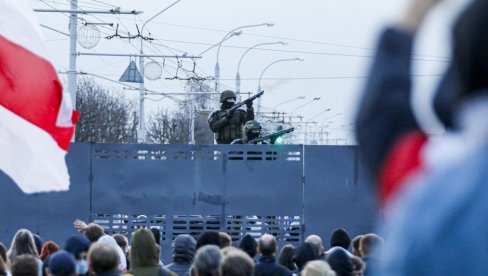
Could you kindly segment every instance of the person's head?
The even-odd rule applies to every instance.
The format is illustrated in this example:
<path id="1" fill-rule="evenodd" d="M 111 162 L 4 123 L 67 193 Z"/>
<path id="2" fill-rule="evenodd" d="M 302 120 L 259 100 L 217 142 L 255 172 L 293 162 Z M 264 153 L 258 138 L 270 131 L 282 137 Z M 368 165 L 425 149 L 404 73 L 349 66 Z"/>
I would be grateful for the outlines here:
<path id="1" fill-rule="evenodd" d="M 131 240 L 131 245 L 129 254 L 130 262 L 132 268 L 140 267 L 144 267 L 157 266 L 159 261 L 159 248 L 155 242 L 153 233 L 149 229 L 141 228 L 133 232 Z"/>
<path id="2" fill-rule="evenodd" d="M 29 230 L 25 229 L 21 229 L 16 232 L 13 238 L 10 248 L 8 252 L 8 256 L 11 262 L 19 255 L 28 254 L 37 257 L 38 253 L 36 248 L 34 239 L 32 234 Z"/>
<path id="3" fill-rule="evenodd" d="M 310 261 L 317 260 L 319 257 L 319 248 L 313 244 L 305 242 L 295 248 L 293 256 L 293 260 L 297 266 L 299 270 L 302 270 L 306 264 Z"/>
<path id="4" fill-rule="evenodd" d="M 293 260 L 294 251 L 295 249 L 293 245 L 288 244 L 284 246 L 283 246 L 280 252 L 278 259 L 278 263 L 286 267 L 290 270 L 292 271 L 296 270 L 296 266 Z"/>
<path id="5" fill-rule="evenodd" d="M 363 275 L 363 273 L 366 267 L 366 265 L 361 258 L 354 256 L 350 256 L 352 264 L 353 270 L 353 275 Z"/>
<path id="6" fill-rule="evenodd" d="M 0 242 L 0 274 L 1 276 L 5 276 L 7 275 L 8 267 L 7 257 L 6 253 L 6 249 L 4 245 Z"/>
<path id="7" fill-rule="evenodd" d="M 49 241 L 45 243 L 44 244 L 42 248 L 39 258 L 44 261 L 46 258 L 48 256 L 56 252 L 60 249 L 59 245 L 58 245 L 53 241 Z"/>
<path id="8" fill-rule="evenodd" d="M 8 267 L 4 260 L 2 259 L 0 259 L 0 276 L 7 276 L 8 274 Z"/>
<path id="9" fill-rule="evenodd" d="M 257 243 L 255 239 L 252 235 L 248 234 L 247 234 L 242 237 L 242 238 L 239 245 L 239 249 L 243 250 L 245 252 L 252 258 L 257 254 Z"/>
<path id="10" fill-rule="evenodd" d="M 309 235 L 305 240 L 305 242 L 311 243 L 318 247 L 319 249 L 319 254 L 322 254 L 324 252 L 324 248 L 322 243 L 322 239 L 317 235 Z"/>
<path id="11" fill-rule="evenodd" d="M 65 244 L 64 249 L 65 251 L 69 252 L 74 255 L 76 262 L 76 270 L 78 274 L 86 274 L 88 271 L 87 253 L 91 243 L 86 237 L 80 235 L 78 236 L 72 236 L 68 238 Z"/>
<path id="12" fill-rule="evenodd" d="M 161 234 L 159 229 L 155 228 L 151 228 L 150 230 L 153 234 L 155 241 L 156 244 L 159 245 L 160 245 L 161 238 Z"/>
<path id="13" fill-rule="evenodd" d="M 249 141 L 260 136 L 262 128 L 262 126 L 258 121 L 254 120 L 250 120 L 245 123 L 243 127 L 243 131 L 242 136 L 243 134 L 243 140 L 248 141 Z"/>
<path id="14" fill-rule="evenodd" d="M 353 239 L 351 243 L 352 245 L 352 254 L 355 256 L 362 257 L 361 252 L 359 250 L 360 245 L 360 241 L 363 236 L 364 235 L 359 235 L 354 238 Z"/>
<path id="15" fill-rule="evenodd" d="M 202 232 L 198 238 L 197 242 L 197 246 L 196 248 L 198 249 L 203 246 L 208 245 L 215 245 L 221 248 L 222 246 L 219 232 L 215 231 L 208 230 L 203 232 Z"/>
<path id="16" fill-rule="evenodd" d="M 194 261 L 193 262 L 193 266 L 198 276 L 219 276 L 219 267 L 222 256 L 221 252 L 219 247 L 215 245 L 205 245 L 198 249 L 195 255 Z"/>
<path id="17" fill-rule="evenodd" d="M 353 264 L 348 252 L 343 248 L 338 246 L 337 246 L 330 250 L 326 256 L 326 260 L 334 271 L 339 275 L 350 276 L 354 275 L 353 274 Z"/>
<path id="18" fill-rule="evenodd" d="M 7 264 L 9 263 L 9 261 L 7 257 L 7 250 L 5 246 L 0 242 L 0 257 L 6 265 Z"/>
<path id="19" fill-rule="evenodd" d="M 237 96 L 236 95 L 234 91 L 230 90 L 223 90 L 225 91 L 221 92 L 220 99 L 220 103 L 221 103 L 223 108 L 226 109 L 230 108 L 231 107 L 235 104 Z"/>
<path id="20" fill-rule="evenodd" d="M 172 244 L 172 253 L 173 261 L 179 263 L 192 263 L 193 261 L 196 250 L 196 243 L 195 239 L 191 236 L 186 234 L 181 234 L 176 237 Z"/>
<path id="21" fill-rule="evenodd" d="M 219 232 L 219 234 L 221 242 L 221 247 L 224 248 L 230 246 L 231 246 L 232 240 L 231 236 L 228 234 L 224 232 Z"/>
<path id="22" fill-rule="evenodd" d="M 122 250 L 118 245 L 114 238 L 112 236 L 108 235 L 104 235 L 98 239 L 98 242 L 107 244 L 113 248 L 117 253 L 119 257 L 119 265 L 120 270 L 124 270 L 126 267 L 126 260 L 125 255 Z"/>
<path id="23" fill-rule="evenodd" d="M 339 246 L 347 250 L 349 246 L 351 241 L 349 236 L 346 230 L 342 228 L 337 228 L 339 229 L 334 230 L 331 236 L 330 240 L 331 244 L 331 248 L 337 246 Z"/>
<path id="24" fill-rule="evenodd" d="M 246 276 L 252 276 L 254 271 L 254 261 L 244 252 L 240 250 L 231 247 L 227 247 L 230 248 L 225 252 L 220 264 L 220 271 L 221 275 Z"/>
<path id="25" fill-rule="evenodd" d="M 128 240 L 124 235 L 120 234 L 113 234 L 112 236 L 115 240 L 117 244 L 122 250 L 125 254 L 128 253 L 128 244 L 129 246 Z"/>
<path id="26" fill-rule="evenodd" d="M 11 275 L 14 276 L 37 276 L 38 274 L 39 267 L 36 257 L 30 254 L 24 254 L 16 256 L 12 262 L 11 269 Z"/>
<path id="27" fill-rule="evenodd" d="M 74 256 L 70 253 L 64 250 L 60 250 L 50 256 L 49 260 L 48 269 L 50 275 L 55 276 L 65 276 L 76 275 L 76 264 Z"/>
<path id="28" fill-rule="evenodd" d="M 486 61 L 488 58 L 488 32 L 485 27 L 488 23 L 488 3 L 485 1 L 473 1 L 459 17 L 455 24 L 452 34 L 452 42 L 453 46 L 451 63 L 447 72 L 438 88 L 434 101 L 434 107 L 438 116 L 443 123 L 449 127 L 453 125 L 453 116 L 464 100 L 484 94 L 486 95 L 488 87 L 488 65 Z"/>
<path id="29" fill-rule="evenodd" d="M 369 233 L 369 234 L 363 236 L 360 241 L 359 251 L 360 251 L 362 257 L 372 257 L 377 258 L 381 256 L 381 253 L 383 245 L 383 239 L 379 236 L 373 233 Z"/>
<path id="30" fill-rule="evenodd" d="M 89 272 L 95 275 L 102 273 L 118 271 L 119 257 L 117 251 L 111 245 L 104 243 L 99 242 L 95 242 L 90 248 L 88 254 Z"/>
<path id="31" fill-rule="evenodd" d="M 312 261 L 308 262 L 302 271 L 300 275 L 305 276 L 336 276 L 336 274 L 332 269 L 328 263 L 322 260 L 314 260 L 316 261 Z"/>
<path id="32" fill-rule="evenodd" d="M 88 224 L 84 232 L 85 237 L 91 242 L 95 242 L 101 237 L 105 234 L 104 231 L 104 229 L 99 225 L 95 223 L 92 223 Z"/>
<path id="33" fill-rule="evenodd" d="M 276 253 L 278 245 L 275 237 L 271 235 L 267 234 L 266 234 L 262 236 L 261 237 L 258 242 L 258 251 L 261 255 L 266 256 L 272 256 Z"/>
<path id="34" fill-rule="evenodd" d="M 86 253 L 87 253 L 90 246 L 90 242 L 86 237 L 82 236 L 71 236 L 71 237 L 67 239 L 65 244 L 64 249 L 65 250 L 73 254 L 74 255 L 76 260 L 79 260 L 86 259 Z"/>
<path id="35" fill-rule="evenodd" d="M 33 236 L 36 249 L 36 250 L 39 255 L 41 251 L 44 244 L 44 241 L 42 237 L 36 234 L 32 233 L 32 237 Z"/>

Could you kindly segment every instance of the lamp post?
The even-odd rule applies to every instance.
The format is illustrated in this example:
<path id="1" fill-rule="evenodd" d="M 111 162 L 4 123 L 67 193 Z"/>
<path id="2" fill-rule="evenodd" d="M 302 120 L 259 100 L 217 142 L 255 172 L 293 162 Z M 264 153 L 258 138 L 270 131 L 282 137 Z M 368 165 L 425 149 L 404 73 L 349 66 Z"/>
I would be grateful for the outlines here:
<path id="1" fill-rule="evenodd" d="M 139 86 L 139 126 L 137 130 L 137 140 L 141 143 L 145 141 L 146 135 L 144 113 L 144 95 L 145 91 L 144 80 L 144 59 L 143 42 L 144 40 L 141 36 L 140 49 L 139 68 L 142 78 L 142 82 Z M 159 12 L 149 19 L 142 25 L 140 33 L 142 35 L 145 27 L 149 22 L 182 0 L 177 0 L 169 6 Z"/>
<path id="2" fill-rule="evenodd" d="M 257 45 L 252 46 L 245 51 L 239 60 L 237 68 L 236 77 L 236 93 L 239 98 L 240 94 L 240 76 L 239 72 L 241 63 L 245 55 L 253 49 L 254 49 L 260 46 L 267 45 L 274 45 L 276 44 L 287 45 L 288 43 L 281 41 L 277 41 L 279 42 L 274 42 L 255 44 Z"/>
<path id="3" fill-rule="evenodd" d="M 325 113 L 331 111 L 332 108 L 328 108 L 326 109 L 312 117 L 311 120 L 312 120 Z"/>
<path id="4" fill-rule="evenodd" d="M 275 64 L 282 62 L 291 61 L 298 61 L 302 62 L 304 60 L 300 58 L 292 58 L 290 59 L 283 59 L 277 60 L 271 63 L 267 66 L 265 67 L 260 76 L 259 79 L 258 85 L 257 92 L 260 92 L 261 90 L 261 81 L 264 74 L 267 70 L 268 69 Z M 261 96 L 258 100 L 258 108 L 257 112 L 259 115 L 261 108 Z"/>
<path id="5" fill-rule="evenodd" d="M 228 32 L 223 38 L 217 45 L 218 46 L 216 59 L 215 72 L 214 77 L 215 75 L 215 80 L 216 84 L 215 89 L 216 92 L 220 92 L 220 85 L 219 81 L 220 77 L 219 56 L 220 50 L 222 43 L 228 39 L 233 36 L 242 34 L 242 32 L 240 29 L 256 27 L 262 26 L 266 26 L 270 27 L 274 26 L 274 24 L 269 22 L 268 22 L 263 23 L 250 25 L 246 25 L 235 28 Z"/>
<path id="6" fill-rule="evenodd" d="M 301 100 L 306 98 L 306 96 L 298 96 L 298 97 L 287 100 L 278 104 L 273 107 L 273 112 L 275 111 L 278 106 L 286 104 L 297 100 Z"/>
<path id="7" fill-rule="evenodd" d="M 315 101 L 318 101 L 322 98 L 318 97 L 316 97 L 311 100 L 307 102 L 302 105 L 299 106 L 291 111 L 290 114 L 292 114 L 297 110 L 309 104 L 310 104 Z"/>

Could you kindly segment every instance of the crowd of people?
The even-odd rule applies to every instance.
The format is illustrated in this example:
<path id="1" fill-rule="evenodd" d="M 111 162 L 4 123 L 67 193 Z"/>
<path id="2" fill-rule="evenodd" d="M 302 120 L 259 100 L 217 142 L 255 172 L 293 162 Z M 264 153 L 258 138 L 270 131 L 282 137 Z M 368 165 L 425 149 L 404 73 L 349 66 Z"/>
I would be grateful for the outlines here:
<path id="1" fill-rule="evenodd" d="M 165 265 L 161 259 L 160 230 L 156 228 L 139 228 L 131 234 L 130 239 L 121 234 L 108 235 L 100 225 L 93 223 L 87 224 L 77 220 L 75 226 L 81 233 L 67 239 L 63 247 L 52 241 L 43 242 L 43 238 L 25 229 L 19 229 L 14 236 L 8 249 L 0 242 L 0 275 L 23 276 L 74 276 L 79 275 L 114 276 L 118 275 L 131 276 L 160 276 L 164 275 L 179 276 L 191 275 L 196 276 L 258 276 L 302 275 L 309 276 L 351 276 L 372 275 L 368 267 L 379 261 L 384 239 L 373 233 L 356 236 L 352 241 L 346 229 L 338 228 L 330 235 L 330 247 L 326 250 L 321 238 L 317 235 L 309 235 L 303 243 L 295 245 L 288 244 L 279 249 L 277 237 L 266 233 L 259 238 L 246 233 L 241 240 L 233 241 L 228 233 L 213 231 L 204 231 L 196 239 L 189 234 L 182 234 L 175 237 L 172 244 L 172 260 Z"/>

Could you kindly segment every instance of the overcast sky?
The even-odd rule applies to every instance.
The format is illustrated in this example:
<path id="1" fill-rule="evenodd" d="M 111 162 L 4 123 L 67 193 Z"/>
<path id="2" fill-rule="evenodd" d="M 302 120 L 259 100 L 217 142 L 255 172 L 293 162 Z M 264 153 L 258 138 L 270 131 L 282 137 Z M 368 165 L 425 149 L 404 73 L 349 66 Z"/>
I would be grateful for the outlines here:
<path id="1" fill-rule="evenodd" d="M 288 45 L 262 46 L 268 50 L 255 49 L 248 53 L 242 62 L 240 73 L 242 79 L 241 91 L 256 92 L 259 75 L 267 65 L 276 60 L 299 57 L 305 62 L 283 62 L 270 67 L 263 76 L 262 84 L 265 94 L 262 99 L 263 111 L 270 111 L 277 105 L 302 95 L 307 98 L 280 105 L 278 110 L 304 116 L 304 121 L 312 119 L 320 124 L 332 120 L 333 135 L 350 138 L 351 124 L 379 31 L 402 11 L 406 4 L 407 0 L 301 0 L 248 0 L 244 1 L 226 0 L 183 0 L 147 24 L 144 34 L 155 39 L 153 43 L 144 42 L 145 53 L 160 54 L 180 54 L 197 55 L 213 44 L 218 43 L 229 30 L 245 25 L 273 22 L 275 26 L 243 29 L 243 33 L 224 42 L 220 51 L 220 67 L 223 88 L 235 89 L 235 76 L 239 59 L 247 48 L 259 43 L 285 41 Z M 466 0 L 449 0 L 437 9 L 420 35 L 415 51 L 418 55 L 414 65 L 415 84 L 420 99 L 427 98 L 445 67 L 449 58 L 449 47 L 448 27 L 453 15 Z M 144 22 L 175 1 L 140 0 L 136 1 L 104 0 L 80 0 L 79 7 L 86 10 L 107 10 L 114 6 L 119 7 L 123 10 L 139 10 L 145 12 L 140 15 L 79 15 L 87 22 L 119 23 L 119 30 L 137 34 L 136 24 L 140 27 Z M 130 57 L 103 57 L 81 56 L 78 60 L 78 70 L 98 75 L 109 79 L 118 80 L 130 61 Z M 116 28 L 100 26 L 102 38 L 96 47 L 87 50 L 78 45 L 78 51 L 98 53 L 138 53 L 140 40 L 115 39 L 108 40 L 103 37 L 114 34 Z M 61 71 L 67 71 L 69 58 L 69 39 L 64 35 L 42 28 L 56 67 Z M 162 80 L 155 81 L 145 80 L 148 89 L 164 92 L 184 92 L 183 82 L 163 79 L 176 75 L 175 61 L 166 59 Z M 36 13 L 40 23 L 68 33 L 68 14 L 50 13 Z M 213 76 L 216 59 L 216 47 L 197 60 L 197 74 L 202 77 Z M 69 0 L 28 0 L 34 8 L 69 9 Z M 137 91 L 124 90 L 122 85 L 101 81 L 104 86 L 125 92 L 128 99 L 137 100 Z M 160 106 L 177 107 L 172 100 L 147 101 L 148 113 Z M 423 112 L 419 112 L 426 125 L 432 125 L 432 120 Z M 321 98 L 301 108 L 295 109 L 316 97 Z M 183 63 L 184 68 L 192 70 L 192 61 Z M 332 109 L 316 117 L 327 108 Z M 154 100 L 162 98 L 154 95 Z"/>

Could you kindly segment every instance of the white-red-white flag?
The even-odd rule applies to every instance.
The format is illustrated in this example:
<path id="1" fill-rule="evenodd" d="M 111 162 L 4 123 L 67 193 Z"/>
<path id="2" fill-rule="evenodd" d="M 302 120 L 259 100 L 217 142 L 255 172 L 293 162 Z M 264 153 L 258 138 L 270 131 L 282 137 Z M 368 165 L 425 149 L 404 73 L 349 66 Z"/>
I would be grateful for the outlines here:
<path id="1" fill-rule="evenodd" d="M 56 71 L 47 58 L 46 47 L 31 7 L 23 0 L 0 0 L 0 169 L 13 179 L 24 193 L 69 190 L 69 177 L 65 161 L 65 157 L 75 126 L 78 115 L 72 108 L 69 94 L 64 93 Z"/>

